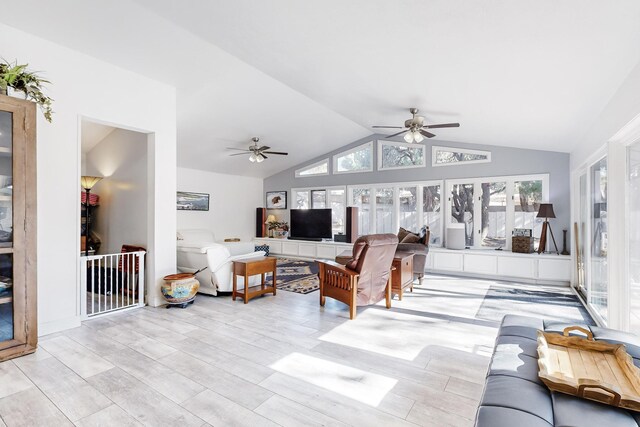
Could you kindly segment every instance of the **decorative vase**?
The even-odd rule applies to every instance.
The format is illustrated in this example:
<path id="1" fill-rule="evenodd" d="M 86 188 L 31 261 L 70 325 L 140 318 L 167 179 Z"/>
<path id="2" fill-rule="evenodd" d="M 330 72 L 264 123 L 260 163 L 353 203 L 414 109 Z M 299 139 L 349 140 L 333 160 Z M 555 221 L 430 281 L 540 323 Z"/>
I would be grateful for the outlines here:
<path id="1" fill-rule="evenodd" d="M 195 278 L 194 274 L 188 273 L 182 273 L 164 276 L 165 283 L 161 288 L 162 293 L 168 304 L 167 308 L 175 305 L 184 308 L 195 300 L 195 298 L 200 286 L 199 281 Z"/>

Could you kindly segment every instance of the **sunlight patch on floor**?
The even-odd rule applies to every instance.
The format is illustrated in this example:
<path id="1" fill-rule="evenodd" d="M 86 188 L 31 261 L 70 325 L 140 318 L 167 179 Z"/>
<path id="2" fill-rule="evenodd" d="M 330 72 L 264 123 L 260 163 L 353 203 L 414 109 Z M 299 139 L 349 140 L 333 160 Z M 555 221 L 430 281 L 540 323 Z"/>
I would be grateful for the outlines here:
<path id="1" fill-rule="evenodd" d="M 307 382 L 311 384 L 372 406 L 377 407 L 387 394 L 397 383 L 396 379 L 391 378 L 332 362 L 319 358 L 299 353 L 292 353 L 269 366 L 273 369 L 287 375 Z"/>
<path id="2" fill-rule="evenodd" d="M 370 308 L 359 313 L 356 319 L 342 324 L 323 335 L 318 339 L 325 341 L 410 361 L 414 360 L 429 342 L 429 328 L 436 328 L 447 323 L 442 320 L 378 309 Z"/>

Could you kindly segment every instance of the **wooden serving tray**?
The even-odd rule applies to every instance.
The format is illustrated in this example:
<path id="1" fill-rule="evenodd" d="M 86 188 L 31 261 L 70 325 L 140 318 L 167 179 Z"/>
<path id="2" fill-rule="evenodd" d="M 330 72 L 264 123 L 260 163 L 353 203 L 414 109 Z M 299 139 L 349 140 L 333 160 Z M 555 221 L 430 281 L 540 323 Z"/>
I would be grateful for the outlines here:
<path id="1" fill-rule="evenodd" d="M 550 390 L 564 393 L 618 407 L 640 412 L 640 370 L 633 363 L 623 344 L 612 344 L 601 341 L 594 341 L 592 332 L 577 326 L 564 328 L 563 335 L 538 331 L 539 377 Z M 586 334 L 587 338 L 568 335 L 571 330 L 578 330 Z"/>

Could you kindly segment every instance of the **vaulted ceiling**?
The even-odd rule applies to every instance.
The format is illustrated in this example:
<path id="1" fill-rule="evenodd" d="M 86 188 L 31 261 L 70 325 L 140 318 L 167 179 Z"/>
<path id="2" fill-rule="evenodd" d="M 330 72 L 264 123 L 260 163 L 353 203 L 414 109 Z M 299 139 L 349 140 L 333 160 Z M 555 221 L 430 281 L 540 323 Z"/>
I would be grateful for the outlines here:
<path id="1" fill-rule="evenodd" d="M 71 0 L 21 0 L 19 8 L 4 8 L 0 21 L 177 87 L 178 95 L 178 166 L 264 177 L 373 133 L 372 124 L 400 125 L 409 115 L 407 107 L 418 107 L 430 122 L 460 121 L 461 128 L 438 130 L 438 140 L 521 147 L 570 152 L 579 142 L 640 58 L 640 2 L 633 0 L 606 2 L 598 0 L 480 0 L 241 0 L 227 1 L 117 0 L 106 2 Z M 291 155 L 251 165 L 244 157 L 229 157 L 225 147 L 247 147 L 252 135 L 279 151 L 289 151 Z"/>

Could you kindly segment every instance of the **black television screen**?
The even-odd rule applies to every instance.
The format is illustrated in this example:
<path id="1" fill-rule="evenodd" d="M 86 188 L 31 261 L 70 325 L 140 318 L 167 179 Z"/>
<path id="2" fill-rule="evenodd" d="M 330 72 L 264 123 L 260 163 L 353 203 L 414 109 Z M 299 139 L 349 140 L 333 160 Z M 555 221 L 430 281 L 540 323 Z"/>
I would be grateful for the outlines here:
<path id="1" fill-rule="evenodd" d="M 291 209 L 290 214 L 291 229 L 290 232 L 290 238 L 294 239 L 298 238 L 303 239 L 311 239 L 332 238 L 332 209 Z"/>

